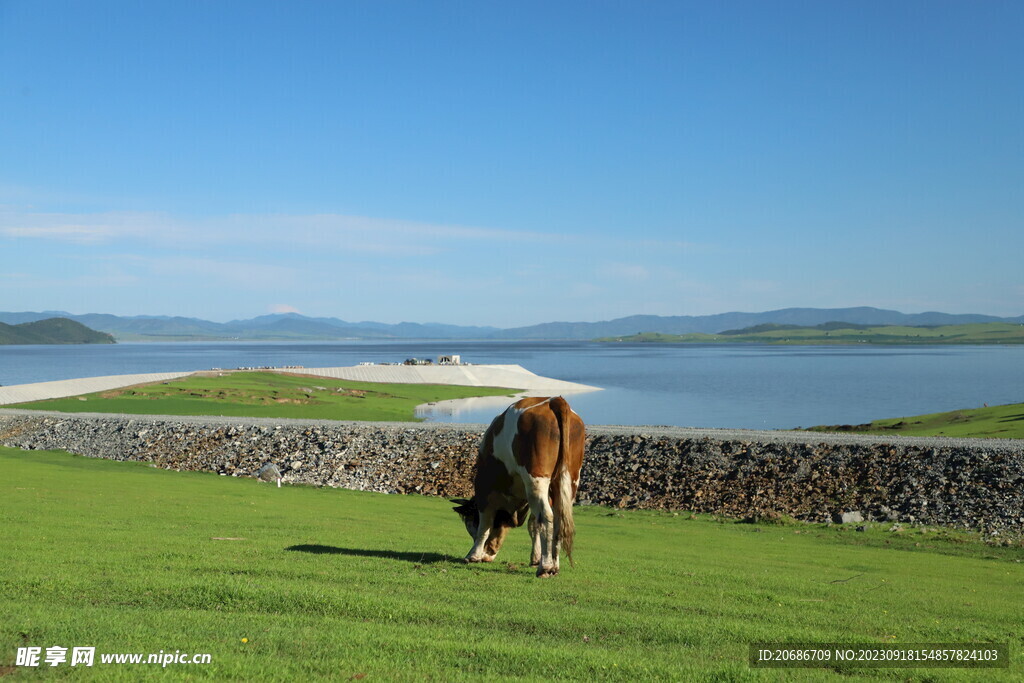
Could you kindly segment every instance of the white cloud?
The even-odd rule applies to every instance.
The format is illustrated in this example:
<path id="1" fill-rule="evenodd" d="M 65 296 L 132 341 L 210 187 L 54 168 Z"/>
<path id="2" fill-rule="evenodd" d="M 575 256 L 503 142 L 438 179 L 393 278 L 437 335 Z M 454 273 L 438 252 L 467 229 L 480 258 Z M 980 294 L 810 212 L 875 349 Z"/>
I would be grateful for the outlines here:
<path id="1" fill-rule="evenodd" d="M 110 212 L 73 214 L 20 211 L 6 207 L 0 210 L 0 235 L 22 239 L 41 239 L 81 244 L 120 241 L 131 241 L 153 246 L 195 249 L 213 245 L 274 247 L 280 249 L 314 249 L 322 251 L 371 253 L 399 257 L 427 256 L 458 249 L 462 243 L 492 242 L 511 243 L 548 242 L 559 238 L 542 233 L 461 226 L 337 214 L 235 214 L 192 219 L 157 213 Z"/>
<path id="2" fill-rule="evenodd" d="M 235 261 L 206 258 L 172 257 L 136 257 L 145 264 L 146 269 L 158 275 L 169 275 L 188 278 L 191 284 L 227 285 L 259 291 L 269 289 L 287 289 L 293 287 L 302 280 L 301 273 L 295 268 L 264 263 Z"/>
<path id="3" fill-rule="evenodd" d="M 18 239 L 38 239 L 81 244 L 101 243 L 129 236 L 138 236 L 140 232 L 135 214 L 90 214 L 20 213 L 5 211 L 0 213 L 0 235 Z"/>
<path id="4" fill-rule="evenodd" d="M 90 243 L 104 241 L 112 236 L 113 231 L 104 226 L 95 226 L 66 224 L 43 227 L 17 226 L 0 229 L 0 234 L 16 238 L 47 239 L 77 243 Z"/>
<path id="5" fill-rule="evenodd" d="M 195 286 L 228 285 L 261 290 L 266 289 L 290 287 L 302 280 L 302 272 L 296 268 L 268 263 L 258 260 L 234 260 L 173 254 L 157 256 L 128 253 L 109 253 L 100 255 L 76 255 L 69 258 L 88 263 L 109 263 L 114 265 L 104 268 L 126 270 L 141 279 L 154 280 L 153 276 L 183 278 L 177 285 L 184 289 Z"/>
<path id="6" fill-rule="evenodd" d="M 703 252 L 710 251 L 716 248 L 712 245 L 692 242 L 688 242 L 683 240 L 665 240 L 643 239 L 635 239 L 630 242 L 637 247 L 646 247 L 658 249 L 667 249 L 680 250 L 690 252 Z"/>
<path id="7" fill-rule="evenodd" d="M 54 277 L 71 278 L 71 272 L 93 280 L 65 281 L 68 298 L 73 287 L 110 302 L 145 301 L 146 311 L 223 310 L 209 317 L 235 318 L 240 310 L 281 313 L 305 311 L 350 318 L 361 310 L 367 319 L 391 318 L 472 322 L 469 310 L 482 322 L 507 326 L 512 316 L 524 324 L 555 318 L 608 317 L 603 311 L 633 310 L 656 292 L 668 298 L 680 289 L 677 250 L 689 246 L 682 242 L 635 241 L 628 231 L 616 236 L 548 233 L 333 214 L 232 214 L 198 217 L 149 212 L 46 213 L 8 206 L 0 207 L 0 249 L 12 244 L 21 272 L 62 272 Z M 542 292 L 542 302 L 521 303 L 520 292 Z M 509 299 L 517 301 L 508 311 L 500 308 Z"/>
<path id="8" fill-rule="evenodd" d="M 143 280 L 136 275 L 119 271 L 111 271 L 99 274 L 81 274 L 65 276 L 55 275 L 48 275 L 44 276 L 21 273 L 5 274 L 2 278 L 8 282 L 0 282 L 0 285 L 14 287 L 17 295 L 21 296 L 26 289 L 60 289 L 72 291 L 79 290 L 138 287 Z"/>

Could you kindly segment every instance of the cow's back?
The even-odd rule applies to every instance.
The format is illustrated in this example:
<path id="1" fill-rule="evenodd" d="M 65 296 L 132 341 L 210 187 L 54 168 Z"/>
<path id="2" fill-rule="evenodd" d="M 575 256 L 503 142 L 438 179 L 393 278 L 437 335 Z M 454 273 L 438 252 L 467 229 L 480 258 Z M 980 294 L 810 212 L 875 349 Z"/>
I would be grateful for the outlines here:
<path id="1" fill-rule="evenodd" d="M 492 421 L 481 440 L 477 463 L 477 494 L 497 488 L 512 494 L 512 488 L 521 489 L 514 480 L 529 477 L 554 478 L 558 466 L 569 474 L 572 482 L 572 498 L 575 498 L 584 455 L 585 425 L 563 397 L 528 397 L 514 403 Z"/>

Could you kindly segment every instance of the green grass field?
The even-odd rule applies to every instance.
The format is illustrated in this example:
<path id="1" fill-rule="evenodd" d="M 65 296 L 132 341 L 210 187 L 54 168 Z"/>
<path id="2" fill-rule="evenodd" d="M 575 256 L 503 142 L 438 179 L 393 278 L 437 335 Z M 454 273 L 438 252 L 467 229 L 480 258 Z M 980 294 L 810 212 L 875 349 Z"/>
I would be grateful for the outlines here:
<path id="1" fill-rule="evenodd" d="M 380 421 L 415 421 L 414 410 L 417 405 L 449 399 L 513 394 L 515 390 L 503 388 L 415 384 L 389 384 L 335 380 L 328 378 L 257 371 L 196 375 L 176 380 L 74 397 L 18 404 L 9 407 L 68 412 L 88 412 L 171 415 L 208 415 Z"/>
<path id="2" fill-rule="evenodd" d="M 1024 439 L 1024 404 L 1003 405 L 908 417 L 884 419 L 861 425 L 836 425 L 812 427 L 809 431 L 865 433 L 870 434 L 900 434 L 906 436 L 933 436 Z"/>
<path id="3" fill-rule="evenodd" d="M 1024 547 L 987 545 L 969 534 L 874 525 L 865 531 L 805 525 L 758 526 L 670 512 L 622 512 L 593 507 L 577 508 L 577 567 L 540 581 L 526 565 L 530 546 L 524 529 L 515 530 L 494 565 L 462 565 L 471 540 L 444 499 L 273 485 L 215 475 L 166 471 L 139 464 L 2 448 L 0 452 L 0 548 L 0 675 L 132 680 L 163 677 L 241 680 L 706 680 L 834 680 L 841 675 L 826 669 L 753 670 L 747 664 L 749 642 L 932 643 L 1009 642 L 1013 663 L 1009 670 L 913 669 L 858 669 L 841 674 L 844 679 L 1019 681 L 1024 674 L 1021 646 L 1024 639 Z M 17 647 L 95 646 L 97 663 L 87 671 L 64 664 L 45 670 L 14 667 Z M 101 665 L 101 654 L 161 652 L 210 653 L 210 664 Z"/>

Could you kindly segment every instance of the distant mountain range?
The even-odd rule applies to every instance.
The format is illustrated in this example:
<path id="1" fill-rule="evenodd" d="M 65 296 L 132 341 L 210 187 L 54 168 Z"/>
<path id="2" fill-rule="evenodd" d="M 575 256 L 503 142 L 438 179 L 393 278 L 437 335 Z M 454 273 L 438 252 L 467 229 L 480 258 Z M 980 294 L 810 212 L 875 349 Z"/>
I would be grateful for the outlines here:
<path id="1" fill-rule="evenodd" d="M 93 330 L 78 322 L 65 318 L 58 317 L 14 324 L 0 323 L 0 345 L 57 344 L 89 344 L 100 343 L 111 344 L 116 342 L 110 334 Z"/>
<path id="2" fill-rule="evenodd" d="M 161 316 L 141 316 L 125 317 L 106 314 L 75 315 L 60 311 L 0 313 L 0 322 L 13 326 L 60 316 L 107 333 L 122 341 L 278 340 L 328 340 L 351 339 L 410 340 L 583 340 L 651 332 L 678 334 L 700 332 L 713 334 L 765 324 L 812 326 L 838 321 L 866 325 L 898 325 L 925 326 L 996 322 L 1024 323 L 1024 315 L 1012 318 L 973 314 L 949 314 L 936 312 L 912 314 L 868 307 L 833 309 L 793 308 L 757 313 L 736 312 L 701 316 L 666 316 L 640 315 L 599 322 L 554 322 L 515 328 L 461 326 L 435 323 L 408 323 L 349 322 L 336 318 L 315 318 L 293 313 L 266 315 L 251 319 L 219 323 L 193 318 Z"/>

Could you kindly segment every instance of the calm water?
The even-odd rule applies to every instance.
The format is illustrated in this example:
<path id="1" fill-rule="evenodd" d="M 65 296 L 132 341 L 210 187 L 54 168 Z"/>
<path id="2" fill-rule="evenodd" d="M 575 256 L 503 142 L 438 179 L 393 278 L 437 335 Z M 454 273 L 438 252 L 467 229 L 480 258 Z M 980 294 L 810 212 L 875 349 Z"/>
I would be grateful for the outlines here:
<path id="1" fill-rule="evenodd" d="M 215 367 L 302 365 L 308 367 L 353 365 L 363 361 L 387 362 L 459 352 L 467 363 L 517 363 L 540 375 L 602 387 L 605 391 L 572 396 L 571 403 L 588 423 L 751 428 L 788 428 L 821 424 L 858 423 L 875 419 L 1024 401 L 1024 346 L 886 347 L 686 346 L 563 342 L 411 342 L 251 343 L 164 343 L 58 346 L 0 346 L 0 384 L 6 385 L 100 375 L 207 369 Z M 456 412 L 440 411 L 430 419 L 463 422 L 488 422 L 497 411 L 494 406 Z"/>

